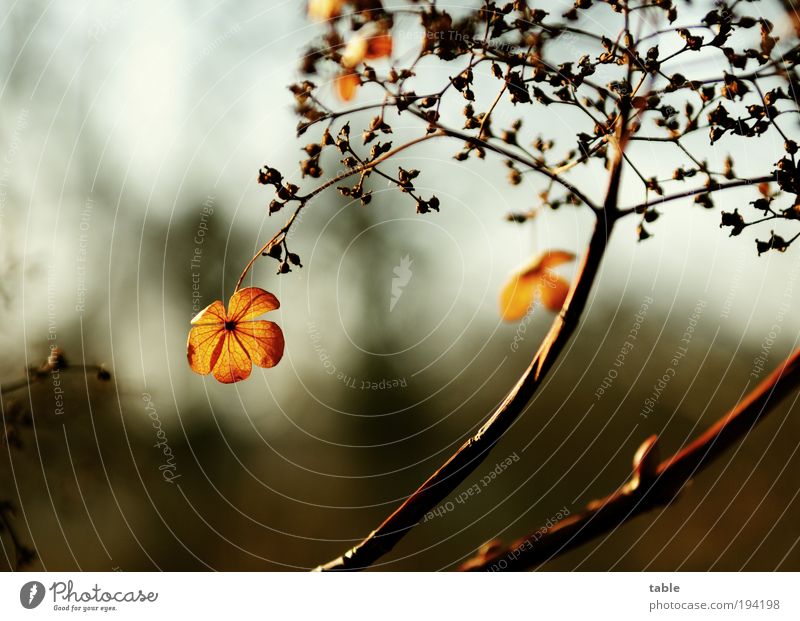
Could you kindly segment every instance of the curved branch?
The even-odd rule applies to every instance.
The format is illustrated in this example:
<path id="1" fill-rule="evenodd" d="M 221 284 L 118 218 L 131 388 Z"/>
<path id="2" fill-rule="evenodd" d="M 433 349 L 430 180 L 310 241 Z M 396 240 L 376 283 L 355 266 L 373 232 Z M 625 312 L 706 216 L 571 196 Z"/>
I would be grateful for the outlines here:
<path id="1" fill-rule="evenodd" d="M 527 569 L 544 563 L 589 541 L 613 530 L 640 514 L 670 504 L 678 495 L 684 486 L 730 447 L 740 441 L 786 396 L 800 385 L 800 347 L 735 407 L 687 446 L 662 462 L 657 461 L 657 436 L 652 436 L 641 445 L 634 458 L 634 470 L 630 481 L 613 494 L 590 503 L 583 512 L 566 518 L 550 528 L 542 528 L 506 547 L 496 543 L 485 545 L 481 553 L 461 565 L 460 569 L 466 571 L 511 571 Z"/>
<path id="2" fill-rule="evenodd" d="M 359 544 L 341 556 L 317 568 L 316 571 L 364 569 L 388 552 L 414 527 L 425 514 L 456 489 L 483 461 L 495 445 L 523 412 L 573 333 L 584 310 L 608 243 L 611 231 L 620 214 L 618 207 L 619 192 L 624 161 L 623 154 L 628 134 L 627 103 L 622 106 L 617 133 L 618 148 L 609 175 L 609 181 L 602 208 L 594 211 L 597 221 L 586 252 L 562 308 L 529 365 L 516 384 L 478 432 L 470 438 L 397 509 Z"/>
<path id="3" fill-rule="evenodd" d="M 521 378 L 488 420 L 474 436 L 470 438 L 393 513 L 376 529 L 359 544 L 338 558 L 316 569 L 319 571 L 336 570 L 360 570 L 370 565 L 393 548 L 396 543 L 434 506 L 453 492 L 483 461 L 494 446 L 522 413 L 573 332 L 584 309 L 602 257 L 605 251 L 612 222 L 610 218 L 605 221 L 598 221 L 583 261 L 564 306 L 554 321 L 544 341 Z"/>
<path id="4" fill-rule="evenodd" d="M 622 165 L 620 157 L 612 172 L 606 202 L 608 208 L 597 222 L 582 263 L 564 305 L 530 364 L 517 383 L 479 431 L 465 443 L 435 472 L 393 513 L 376 529 L 359 544 L 338 558 L 316 569 L 320 571 L 337 570 L 360 570 L 370 565 L 393 548 L 396 543 L 432 508 L 456 489 L 486 457 L 494 446 L 522 413 L 572 334 L 584 310 L 608 242 L 609 235 L 616 217 L 612 206 L 616 204 Z"/>

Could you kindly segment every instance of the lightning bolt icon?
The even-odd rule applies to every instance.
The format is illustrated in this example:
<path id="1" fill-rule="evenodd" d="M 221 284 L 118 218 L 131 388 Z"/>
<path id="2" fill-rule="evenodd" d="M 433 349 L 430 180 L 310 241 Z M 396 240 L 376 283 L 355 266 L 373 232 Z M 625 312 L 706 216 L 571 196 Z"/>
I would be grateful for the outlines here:
<path id="1" fill-rule="evenodd" d="M 29 596 L 29 604 L 32 602 L 38 591 L 38 588 L 36 584 L 33 584 L 30 589 Z"/>

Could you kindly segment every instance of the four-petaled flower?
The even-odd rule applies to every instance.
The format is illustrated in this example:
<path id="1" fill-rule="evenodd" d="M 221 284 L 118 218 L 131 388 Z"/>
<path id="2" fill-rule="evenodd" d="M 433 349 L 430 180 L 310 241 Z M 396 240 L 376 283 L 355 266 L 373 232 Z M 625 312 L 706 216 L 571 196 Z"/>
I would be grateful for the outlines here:
<path id="1" fill-rule="evenodd" d="M 227 311 L 220 300 L 215 301 L 200 312 L 191 321 L 192 326 L 187 343 L 187 356 L 191 369 L 202 376 L 212 373 L 217 380 L 223 383 L 232 383 L 249 378 L 253 363 L 260 367 L 273 367 L 281 360 L 284 350 L 284 338 L 281 328 L 271 321 L 255 320 L 262 314 L 280 307 L 280 303 L 273 294 L 259 288 L 252 287 L 236 291 L 230 300 Z"/>

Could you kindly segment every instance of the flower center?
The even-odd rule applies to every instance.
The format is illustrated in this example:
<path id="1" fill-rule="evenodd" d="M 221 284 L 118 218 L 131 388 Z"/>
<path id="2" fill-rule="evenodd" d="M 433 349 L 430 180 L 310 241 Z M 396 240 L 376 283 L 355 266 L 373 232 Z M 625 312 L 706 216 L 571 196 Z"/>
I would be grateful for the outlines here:
<path id="1" fill-rule="evenodd" d="M 235 330 L 236 326 L 236 322 L 232 321 L 226 321 L 225 324 L 225 329 L 229 331 L 231 331 Z"/>

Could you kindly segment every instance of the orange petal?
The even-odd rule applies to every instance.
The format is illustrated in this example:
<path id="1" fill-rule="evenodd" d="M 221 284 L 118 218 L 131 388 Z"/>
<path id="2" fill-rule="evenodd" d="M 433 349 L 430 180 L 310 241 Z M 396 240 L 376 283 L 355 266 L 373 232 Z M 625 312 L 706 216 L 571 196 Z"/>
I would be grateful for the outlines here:
<path id="1" fill-rule="evenodd" d="M 388 33 L 381 33 L 368 39 L 367 48 L 365 55 L 365 59 L 377 59 L 387 57 L 392 54 L 393 45 L 392 36 Z"/>
<path id="2" fill-rule="evenodd" d="M 539 279 L 530 277 L 521 277 L 517 276 L 510 279 L 502 289 L 500 299 L 500 310 L 502 319 L 506 321 L 515 321 L 520 319 L 528 313 L 534 301 L 535 295 L 537 291 Z"/>
<path id="3" fill-rule="evenodd" d="M 535 257 L 526 265 L 512 273 L 502 290 L 500 298 L 501 316 L 504 321 L 515 321 L 525 316 L 528 312 L 537 295 L 541 295 L 543 305 L 550 310 L 556 311 L 560 310 L 569 290 L 569 284 L 556 275 L 551 273 L 548 269 L 573 260 L 575 256 L 571 252 L 560 250 L 549 250 Z"/>
<path id="4" fill-rule="evenodd" d="M 575 259 L 575 255 L 569 252 L 561 250 L 549 250 L 536 256 L 528 263 L 517 271 L 517 274 L 521 276 L 529 276 L 540 275 L 544 269 L 555 267 Z"/>
<path id="5" fill-rule="evenodd" d="M 229 301 L 227 317 L 227 321 L 237 322 L 255 318 L 269 311 L 279 308 L 280 304 L 276 297 L 271 293 L 256 287 L 249 287 L 235 292 Z"/>
<path id="6" fill-rule="evenodd" d="M 555 312 L 560 311 L 563 306 L 569 292 L 570 286 L 568 282 L 562 278 L 548 271 L 541 278 L 537 280 L 538 294 L 540 295 L 543 305 L 549 310 Z"/>
<path id="7" fill-rule="evenodd" d="M 251 372 L 252 366 L 250 358 L 233 331 L 226 331 L 220 354 L 213 368 L 213 375 L 220 383 L 234 383 L 248 378 Z"/>
<path id="8" fill-rule="evenodd" d="M 360 80 L 357 74 L 351 72 L 347 72 L 336 77 L 334 82 L 337 94 L 341 100 L 346 102 L 352 100 L 360 84 Z"/>
<path id="9" fill-rule="evenodd" d="M 209 323 L 194 326 L 189 333 L 187 345 L 187 359 L 192 370 L 197 373 L 203 375 L 210 373 L 219 359 L 226 331 L 223 323 Z"/>
<path id="10" fill-rule="evenodd" d="M 542 268 L 553 268 L 565 263 L 571 262 L 575 259 L 575 255 L 571 252 L 560 250 L 550 250 L 540 255 L 540 263 Z"/>
<path id="11" fill-rule="evenodd" d="M 221 301 L 217 300 L 202 310 L 191 320 L 191 324 L 195 325 L 202 324 L 206 325 L 211 324 L 224 324 L 226 317 L 225 308 Z"/>
<path id="12" fill-rule="evenodd" d="M 251 359 L 256 366 L 268 368 L 275 366 L 281 360 L 284 350 L 284 337 L 281 328 L 271 321 L 248 321 L 238 323 L 234 332 L 236 337 Z"/>

